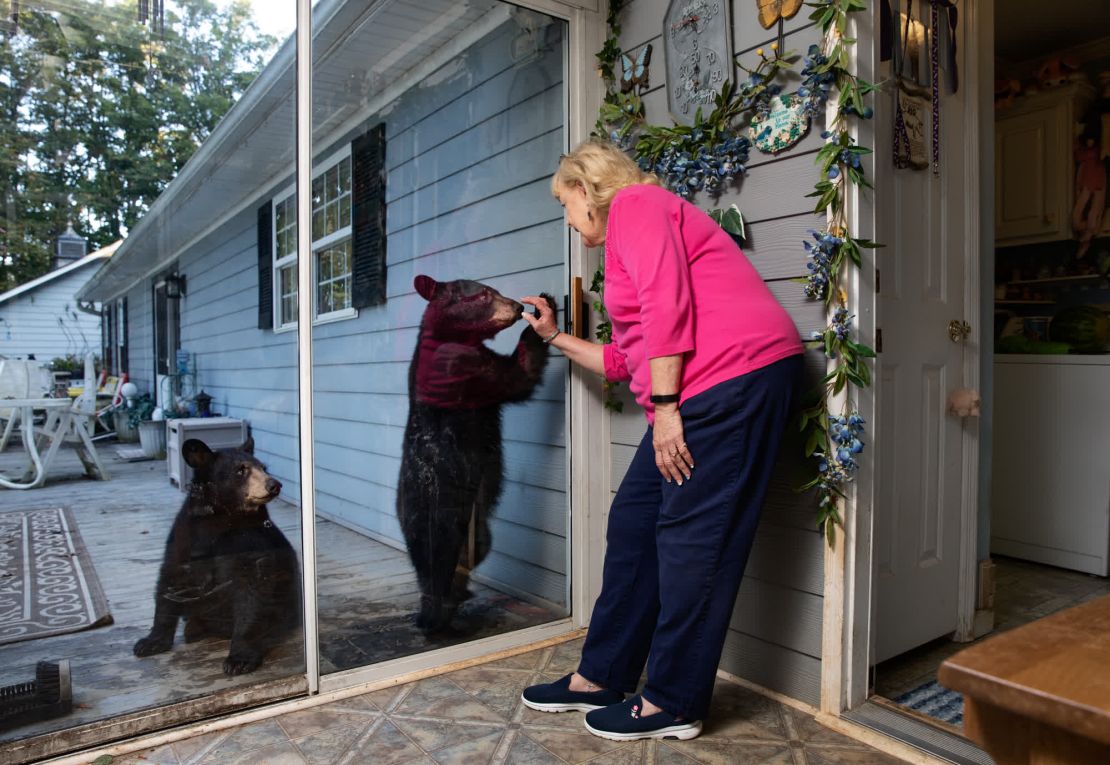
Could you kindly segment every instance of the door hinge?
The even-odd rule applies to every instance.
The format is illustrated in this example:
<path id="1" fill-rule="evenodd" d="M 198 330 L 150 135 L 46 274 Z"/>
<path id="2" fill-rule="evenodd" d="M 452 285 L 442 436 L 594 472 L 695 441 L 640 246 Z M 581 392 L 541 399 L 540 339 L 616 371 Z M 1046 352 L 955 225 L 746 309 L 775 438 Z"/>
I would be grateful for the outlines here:
<path id="1" fill-rule="evenodd" d="M 876 328 L 875 339 L 875 349 L 876 353 L 882 353 L 882 332 L 881 328 Z"/>
<path id="2" fill-rule="evenodd" d="M 881 290 L 881 286 L 880 269 L 876 268 L 875 271 L 875 280 L 874 278 L 875 293 L 878 294 Z"/>

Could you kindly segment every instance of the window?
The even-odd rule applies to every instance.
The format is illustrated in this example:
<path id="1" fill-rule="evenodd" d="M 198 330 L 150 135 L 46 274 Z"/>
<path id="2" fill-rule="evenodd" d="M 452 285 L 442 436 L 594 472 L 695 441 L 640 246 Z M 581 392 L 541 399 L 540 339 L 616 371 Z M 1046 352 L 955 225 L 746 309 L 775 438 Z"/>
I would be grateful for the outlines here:
<path id="1" fill-rule="evenodd" d="M 324 322 L 357 316 L 357 309 L 385 302 L 384 125 L 378 125 L 326 160 L 313 175 L 311 194 L 313 313 L 315 321 Z M 259 328 L 285 329 L 296 325 L 299 299 L 296 204 L 295 187 L 290 187 L 258 210 L 259 304 Z"/>
<path id="2" fill-rule="evenodd" d="M 274 205 L 274 263 L 276 291 L 277 317 L 275 326 L 279 328 L 295 324 L 297 320 L 298 281 L 297 274 L 297 255 L 296 248 L 297 238 L 296 205 L 295 194 L 290 194 Z"/>

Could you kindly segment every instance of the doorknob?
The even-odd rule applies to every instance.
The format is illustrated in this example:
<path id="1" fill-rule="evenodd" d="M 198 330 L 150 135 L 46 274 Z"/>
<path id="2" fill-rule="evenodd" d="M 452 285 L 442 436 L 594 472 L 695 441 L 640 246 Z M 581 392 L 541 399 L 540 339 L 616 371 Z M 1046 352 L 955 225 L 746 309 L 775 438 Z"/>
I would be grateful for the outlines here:
<path id="1" fill-rule="evenodd" d="M 966 341 L 971 331 L 971 326 L 965 321 L 955 319 L 949 322 L 947 329 L 950 340 L 955 343 Z"/>

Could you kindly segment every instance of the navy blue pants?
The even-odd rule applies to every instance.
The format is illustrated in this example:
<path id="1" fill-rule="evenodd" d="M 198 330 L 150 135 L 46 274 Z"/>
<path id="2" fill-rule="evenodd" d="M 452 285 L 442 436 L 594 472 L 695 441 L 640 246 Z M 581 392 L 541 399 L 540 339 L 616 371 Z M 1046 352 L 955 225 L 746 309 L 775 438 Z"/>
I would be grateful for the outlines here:
<path id="1" fill-rule="evenodd" d="M 685 401 L 681 407 L 685 440 L 695 461 L 691 479 L 680 485 L 664 480 L 655 464 L 652 428 L 647 430 L 610 509 L 601 594 L 595 604 L 578 671 L 585 678 L 607 688 L 633 693 L 647 661 L 648 678 L 642 696 L 671 714 L 699 720 L 707 715 L 721 652 L 785 424 L 788 420 L 801 370 L 801 356 L 793 356 L 713 387 Z"/>

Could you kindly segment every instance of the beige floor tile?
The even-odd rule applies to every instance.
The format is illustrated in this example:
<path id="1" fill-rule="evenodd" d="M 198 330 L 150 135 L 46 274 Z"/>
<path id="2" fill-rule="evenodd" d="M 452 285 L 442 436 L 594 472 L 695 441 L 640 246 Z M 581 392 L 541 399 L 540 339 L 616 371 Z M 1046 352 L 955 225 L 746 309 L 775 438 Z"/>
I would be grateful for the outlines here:
<path id="1" fill-rule="evenodd" d="M 537 742 L 528 736 L 526 732 L 521 731 L 516 734 L 504 765 L 565 765 L 566 761 L 549 751 Z"/>
<path id="2" fill-rule="evenodd" d="M 715 739 L 763 739 L 782 740 L 789 737 L 780 711 L 781 704 L 732 683 L 718 682 L 714 691 L 710 718 L 706 720 L 703 736 L 709 736 Z"/>
<path id="3" fill-rule="evenodd" d="M 569 763 L 581 763 L 603 754 L 609 753 L 627 746 L 625 742 L 610 741 L 590 734 L 583 726 L 577 731 L 561 731 L 530 729 L 525 729 L 525 733 L 533 740 Z"/>
<path id="4" fill-rule="evenodd" d="M 603 754 L 588 761 L 588 765 L 640 765 L 644 763 L 649 744 L 645 741 L 636 742 L 623 744 L 620 749 Z"/>
<path id="5" fill-rule="evenodd" d="M 232 734 L 235 730 L 224 730 L 195 736 L 175 742 L 171 745 L 183 765 L 191 765 L 198 758 Z"/>
<path id="6" fill-rule="evenodd" d="M 366 730 L 366 725 L 353 725 L 344 727 L 333 727 L 293 740 L 294 744 L 309 765 L 331 765 L 340 761 L 353 744 Z"/>
<path id="7" fill-rule="evenodd" d="M 223 739 L 196 761 L 197 765 L 220 764 L 231 762 L 244 753 L 279 744 L 285 744 L 290 741 L 276 720 L 268 719 L 247 724 L 234 729 Z"/>
<path id="8" fill-rule="evenodd" d="M 417 717 L 410 718 L 397 715 L 390 718 L 393 723 L 410 739 L 426 752 L 431 753 L 444 748 L 495 734 L 499 737 L 505 730 L 505 724 L 493 724 L 437 720 L 431 720 Z"/>
<path id="9" fill-rule="evenodd" d="M 552 713 L 533 710 L 521 704 L 518 710 L 518 715 L 517 719 L 523 727 L 540 726 L 554 728 L 583 730 L 583 713 L 575 711 Z"/>
<path id="10" fill-rule="evenodd" d="M 425 754 L 387 718 L 373 727 L 359 738 L 339 762 L 351 765 L 398 765 L 414 760 L 426 759 Z"/>
<path id="11" fill-rule="evenodd" d="M 365 726 L 381 713 L 362 696 L 321 705 L 311 708 L 282 715 L 274 719 L 282 728 L 289 738 L 299 738 L 329 728 L 356 725 Z"/>
<path id="12" fill-rule="evenodd" d="M 411 692 L 394 708 L 393 713 L 404 715 L 417 715 L 450 719 L 495 722 L 507 721 L 507 716 L 500 714 L 479 701 L 445 678 L 441 676 L 419 681 L 413 685 Z"/>
<path id="13" fill-rule="evenodd" d="M 454 744 L 430 753 L 431 758 L 439 765 L 485 765 L 491 763 L 504 734 L 504 729 L 477 738 Z"/>
<path id="14" fill-rule="evenodd" d="M 530 682 L 533 672 L 525 670 L 492 669 L 484 665 L 453 672 L 446 676 L 450 681 L 507 719 L 511 716 L 520 699 L 521 692 Z"/>

